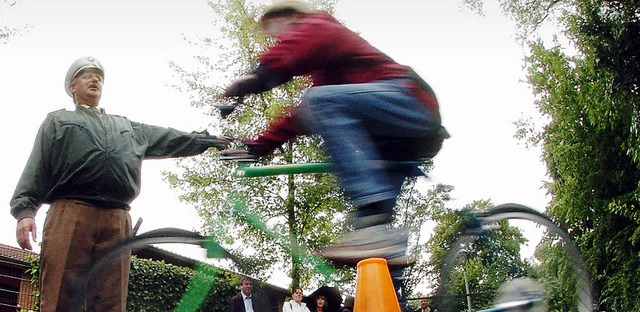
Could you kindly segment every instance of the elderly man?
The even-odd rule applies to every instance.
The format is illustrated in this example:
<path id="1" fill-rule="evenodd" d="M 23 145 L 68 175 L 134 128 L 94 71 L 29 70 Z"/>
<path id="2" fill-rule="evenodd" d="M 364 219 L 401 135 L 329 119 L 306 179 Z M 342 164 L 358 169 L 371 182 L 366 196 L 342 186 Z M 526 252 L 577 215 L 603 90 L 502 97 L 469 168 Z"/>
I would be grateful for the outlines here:
<path id="1" fill-rule="evenodd" d="M 259 57 L 259 66 L 250 74 L 232 83 L 225 91 L 225 97 L 238 97 L 263 92 L 289 81 L 295 76 L 310 76 L 314 85 L 303 95 L 302 103 L 287 116 L 270 124 L 265 133 L 253 140 L 245 140 L 249 156 L 257 158 L 269 153 L 297 135 L 308 133 L 319 134 L 325 142 L 325 148 L 336 165 L 340 185 L 356 208 L 354 226 L 355 230 L 343 236 L 337 243 L 322 250 L 323 257 L 335 262 L 354 265 L 362 259 L 373 257 L 387 258 L 390 265 L 407 265 L 406 251 L 408 236 L 407 229 L 395 229 L 391 227 L 392 213 L 407 171 L 386 166 L 380 160 L 420 159 L 435 156 L 447 134 L 441 125 L 438 102 L 430 87 L 408 67 L 397 63 L 355 33 L 345 27 L 327 12 L 316 11 L 303 1 L 288 0 L 275 2 L 265 10 L 259 24 L 264 33 L 275 38 L 275 43 Z M 224 151 L 225 155 L 241 157 L 243 151 Z M 226 107 L 223 115 L 232 113 Z"/>
<path id="2" fill-rule="evenodd" d="M 39 129 L 32 151 L 10 203 L 12 215 L 18 220 L 16 234 L 19 245 L 25 249 L 32 249 L 30 238 L 36 240 L 36 225 L 34 218 L 39 208 L 44 204 L 50 205 L 45 222 L 41 252 L 40 311 L 77 311 L 82 307 L 72 306 L 82 294 L 75 292 L 79 280 L 86 272 L 87 266 L 115 243 L 131 234 L 130 204 L 140 192 L 142 159 L 191 156 L 202 153 L 211 147 L 224 148 L 229 141 L 203 133 L 190 133 L 131 121 L 122 116 L 106 114 L 104 109 L 99 106 L 105 74 L 102 64 L 94 57 L 81 57 L 70 66 L 65 79 L 65 91 L 73 100 L 75 111 L 60 110 L 49 113 Z M 90 311 L 125 311 L 130 259 L 130 253 L 121 256 L 103 270 L 103 274 L 87 287 L 86 308 Z"/>

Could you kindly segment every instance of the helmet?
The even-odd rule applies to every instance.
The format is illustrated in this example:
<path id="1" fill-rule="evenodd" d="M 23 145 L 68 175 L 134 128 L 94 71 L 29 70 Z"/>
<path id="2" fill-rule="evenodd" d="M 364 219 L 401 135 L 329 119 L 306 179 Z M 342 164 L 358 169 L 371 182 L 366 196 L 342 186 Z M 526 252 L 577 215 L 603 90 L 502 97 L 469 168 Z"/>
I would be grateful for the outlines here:
<path id="1" fill-rule="evenodd" d="M 102 65 L 98 60 L 93 57 L 89 56 L 85 56 L 78 59 L 71 65 L 66 75 L 65 82 L 65 90 L 69 96 L 74 97 L 71 93 L 70 88 L 71 83 L 76 76 L 80 74 L 80 72 L 86 69 L 91 68 L 99 70 L 104 78 L 104 69 Z"/>
<path id="2" fill-rule="evenodd" d="M 267 7 L 265 9 L 262 16 L 261 15 L 260 21 L 271 15 L 286 11 L 292 11 L 307 14 L 314 12 L 313 7 L 309 4 L 303 1 L 299 0 L 273 0 L 273 3 Z"/>

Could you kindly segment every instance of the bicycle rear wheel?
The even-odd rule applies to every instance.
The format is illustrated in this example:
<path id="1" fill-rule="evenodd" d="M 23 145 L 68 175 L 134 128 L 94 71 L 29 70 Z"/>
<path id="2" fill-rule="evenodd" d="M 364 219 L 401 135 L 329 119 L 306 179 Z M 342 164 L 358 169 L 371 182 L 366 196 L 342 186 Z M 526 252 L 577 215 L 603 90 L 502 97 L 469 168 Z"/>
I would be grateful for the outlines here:
<path id="1" fill-rule="evenodd" d="M 593 292 L 591 283 L 590 272 L 579 249 L 567 232 L 545 215 L 531 208 L 518 204 L 510 203 L 496 206 L 480 213 L 471 213 L 472 221 L 466 225 L 463 233 L 451 247 L 446 256 L 440 274 L 440 284 L 435 297 L 436 307 L 439 311 L 455 311 L 446 303 L 455 298 L 466 297 L 462 293 L 454 294 L 452 285 L 454 272 L 460 269 L 464 253 L 464 247 L 469 246 L 479 238 L 489 232 L 494 224 L 507 220 L 522 220 L 529 221 L 544 228 L 550 234 L 559 239 L 558 243 L 571 264 L 571 279 L 575 285 L 575 309 L 580 312 L 593 311 Z M 483 312 L 512 311 L 526 311 L 542 300 L 540 294 L 528 294 L 531 296 L 509 302 L 505 302 Z"/>
<path id="2" fill-rule="evenodd" d="M 246 265 L 242 259 L 230 253 L 209 237 L 205 237 L 190 231 L 174 228 L 163 228 L 154 230 L 135 236 L 130 237 L 113 246 L 94 262 L 89 265 L 87 269 L 87 273 L 73 285 L 75 294 L 73 306 L 82 306 L 84 301 L 87 288 L 89 282 L 100 277 L 103 272 L 104 267 L 119 257 L 120 255 L 144 248 L 156 244 L 186 244 L 199 246 L 206 250 L 207 254 L 207 258 L 226 259 L 233 261 L 237 265 L 241 267 Z M 202 294 L 197 290 L 192 294 L 186 293 L 174 311 L 195 311 L 194 304 L 196 309 L 204 299 L 206 293 Z M 202 284 L 191 288 L 202 287 Z"/>

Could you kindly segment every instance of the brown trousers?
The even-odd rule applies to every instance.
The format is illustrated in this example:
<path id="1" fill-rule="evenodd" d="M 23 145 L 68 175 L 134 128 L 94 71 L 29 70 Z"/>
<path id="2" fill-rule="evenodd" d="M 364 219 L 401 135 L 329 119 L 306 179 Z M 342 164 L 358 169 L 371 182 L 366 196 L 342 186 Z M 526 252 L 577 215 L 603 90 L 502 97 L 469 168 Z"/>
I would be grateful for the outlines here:
<path id="1" fill-rule="evenodd" d="M 40 312 L 63 311 L 82 311 L 82 307 L 77 303 L 86 304 L 86 310 L 91 312 L 112 311 L 125 311 L 131 256 L 130 252 L 122 255 L 106 265 L 99 273 L 89 277 L 84 301 L 82 297 L 84 292 L 82 287 L 78 286 L 86 276 L 88 266 L 114 243 L 130 235 L 131 231 L 131 219 L 128 211 L 121 209 L 107 209 L 94 207 L 84 202 L 73 200 L 57 200 L 51 204 L 45 220 L 41 253 L 40 292 Z"/>

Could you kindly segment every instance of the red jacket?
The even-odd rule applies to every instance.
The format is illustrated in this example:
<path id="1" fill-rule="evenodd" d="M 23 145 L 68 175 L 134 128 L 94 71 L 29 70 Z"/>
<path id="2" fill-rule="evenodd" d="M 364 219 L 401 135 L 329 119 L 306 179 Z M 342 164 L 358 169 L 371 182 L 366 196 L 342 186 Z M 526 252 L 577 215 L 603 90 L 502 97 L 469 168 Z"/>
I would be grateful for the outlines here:
<path id="1" fill-rule="evenodd" d="M 273 86 L 287 82 L 295 76 L 311 76 L 313 86 L 363 83 L 398 78 L 412 78 L 422 80 L 408 67 L 397 63 L 352 31 L 347 28 L 325 11 L 306 15 L 288 30 L 277 38 L 277 43 L 259 57 L 259 66 L 256 73 Z M 290 116 L 286 116 L 270 124 L 265 132 L 255 140 L 245 142 L 262 151 L 256 151 L 260 156 L 273 150 L 302 132 L 296 123 L 295 108 Z M 418 97 L 439 120 L 438 104 L 433 92 L 426 86 L 422 88 L 416 79 L 415 82 L 407 84 L 408 88 Z"/>

